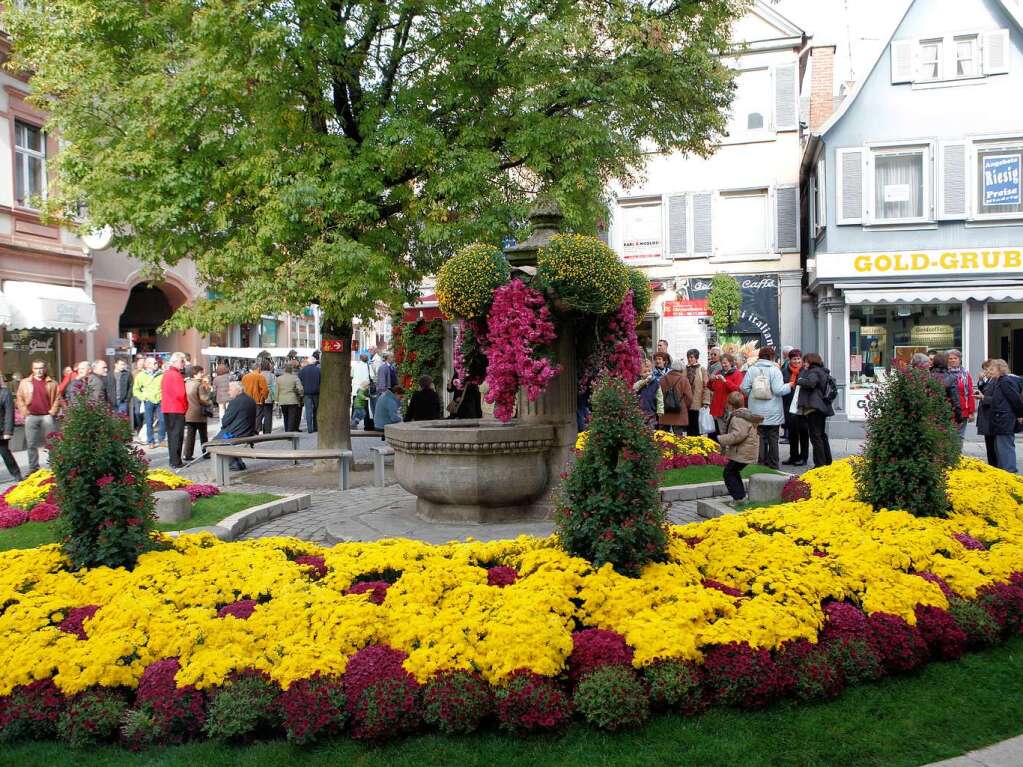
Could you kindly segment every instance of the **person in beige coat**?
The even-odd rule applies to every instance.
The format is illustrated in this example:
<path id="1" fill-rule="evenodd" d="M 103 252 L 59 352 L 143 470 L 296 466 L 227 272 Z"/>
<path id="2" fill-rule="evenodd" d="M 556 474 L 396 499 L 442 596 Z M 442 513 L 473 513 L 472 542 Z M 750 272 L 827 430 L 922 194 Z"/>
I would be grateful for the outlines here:
<path id="1" fill-rule="evenodd" d="M 689 407 L 686 432 L 687 436 L 700 436 L 701 432 L 699 420 L 700 410 L 704 405 L 709 406 L 713 395 L 708 386 L 709 378 L 707 370 L 699 364 L 700 350 L 693 348 L 686 352 L 687 363 L 685 372 L 692 394 L 691 403 Z"/>
<path id="2" fill-rule="evenodd" d="M 727 432 L 719 435 L 718 439 L 722 454 L 729 460 L 723 471 L 724 483 L 734 501 L 741 501 L 745 499 L 746 493 L 740 472 L 748 465 L 757 461 L 759 452 L 759 442 L 758 426 L 764 419 L 762 415 L 757 415 L 744 406 L 744 398 L 740 392 L 731 392 L 727 400 Z"/>
<path id="3" fill-rule="evenodd" d="M 200 451 L 205 453 L 203 449 L 208 439 L 207 417 L 212 414 L 209 409 L 211 405 L 211 388 L 205 376 L 205 371 L 202 366 L 194 365 L 191 369 L 191 375 L 185 382 L 186 402 L 183 461 L 193 461 L 196 434 L 198 431 L 200 442 Z"/>
<path id="4" fill-rule="evenodd" d="M 669 355 L 665 352 L 654 356 L 662 356 L 666 358 L 669 371 L 662 376 L 659 383 L 664 396 L 665 406 L 665 412 L 658 417 L 658 427 L 663 430 L 681 435 L 686 434 L 689 422 L 689 413 L 693 406 L 693 392 L 686 373 L 681 370 L 677 362 L 673 364 Z M 680 404 L 680 409 L 676 410 L 668 405 Z M 669 397 L 669 390 L 674 394 Z"/>

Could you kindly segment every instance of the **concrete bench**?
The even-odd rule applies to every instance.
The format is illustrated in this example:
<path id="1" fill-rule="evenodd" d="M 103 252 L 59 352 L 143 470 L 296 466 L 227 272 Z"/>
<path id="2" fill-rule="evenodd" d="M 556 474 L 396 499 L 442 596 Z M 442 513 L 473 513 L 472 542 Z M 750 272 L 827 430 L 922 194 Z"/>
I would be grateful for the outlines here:
<path id="1" fill-rule="evenodd" d="M 340 459 L 339 489 L 346 490 L 350 488 L 350 474 L 353 455 L 352 451 L 339 449 L 295 449 L 287 450 L 261 449 L 242 446 L 219 446 L 210 450 L 214 463 L 216 481 L 219 486 L 230 486 L 230 458 L 247 458 L 269 460 L 291 460 L 296 463 L 300 460 L 321 460 Z"/>
<path id="2" fill-rule="evenodd" d="M 390 456 L 393 457 L 395 452 L 390 445 L 384 444 L 377 446 L 371 446 L 370 451 L 372 455 L 374 476 L 372 484 L 376 487 L 385 487 L 385 465 L 386 457 Z"/>
<path id="3" fill-rule="evenodd" d="M 351 437 L 377 437 L 384 438 L 384 430 L 354 430 L 350 432 Z"/>
<path id="4" fill-rule="evenodd" d="M 218 447 L 246 445 L 252 446 L 259 443 L 279 441 L 290 441 L 293 450 L 299 450 L 299 442 L 302 432 L 278 432 L 269 434 L 259 434 L 243 437 L 238 437 L 227 439 L 211 440 L 205 443 L 202 448 L 205 453 L 209 448 Z M 195 459 L 187 464 L 190 465 L 201 459 Z"/>

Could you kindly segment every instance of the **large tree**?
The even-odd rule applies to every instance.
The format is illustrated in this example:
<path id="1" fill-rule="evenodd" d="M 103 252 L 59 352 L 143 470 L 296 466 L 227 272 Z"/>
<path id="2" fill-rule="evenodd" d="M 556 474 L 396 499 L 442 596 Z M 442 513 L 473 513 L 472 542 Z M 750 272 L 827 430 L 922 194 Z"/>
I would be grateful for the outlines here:
<path id="1" fill-rule="evenodd" d="M 13 66 L 32 72 L 35 94 L 52 113 L 51 126 L 65 142 L 57 163 L 60 184 L 46 205 L 51 216 L 87 204 L 87 226 L 112 225 L 117 246 L 158 268 L 192 258 L 210 296 L 176 312 L 172 325 L 206 329 L 319 303 L 325 338 L 351 339 L 353 318 L 372 316 L 380 302 L 396 307 L 453 248 L 476 239 L 498 242 L 510 233 L 538 193 L 554 199 L 577 227 L 593 226 L 609 181 L 626 181 L 642 167 L 642 146 L 706 154 L 725 123 L 721 114 L 731 99 L 731 76 L 716 53 L 728 49 L 730 24 L 749 4 L 743 0 L 45 0 L 4 14 L 15 46 Z M 319 443 L 335 447 L 348 443 L 349 355 L 325 354 Z"/>

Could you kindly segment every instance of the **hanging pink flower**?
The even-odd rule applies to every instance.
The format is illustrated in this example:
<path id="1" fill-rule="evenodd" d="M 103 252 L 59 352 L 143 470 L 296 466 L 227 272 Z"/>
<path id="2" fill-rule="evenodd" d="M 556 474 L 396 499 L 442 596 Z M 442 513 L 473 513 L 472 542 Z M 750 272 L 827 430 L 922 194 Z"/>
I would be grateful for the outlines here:
<path id="1" fill-rule="evenodd" d="M 642 354 L 636 332 L 636 314 L 633 302 L 633 293 L 630 289 L 617 310 L 608 319 L 601 336 L 601 341 L 585 362 L 580 379 L 580 392 L 588 392 L 600 376 L 606 374 L 620 379 L 631 385 L 641 376 Z"/>
<path id="2" fill-rule="evenodd" d="M 561 365 L 552 365 L 547 357 L 537 355 L 537 350 L 552 343 L 557 337 L 554 323 L 543 294 L 516 279 L 495 290 L 487 327 L 487 402 L 495 404 L 495 417 L 505 422 L 514 417 L 516 396 L 519 388 L 524 388 L 529 401 L 535 401 L 545 390 L 550 381 L 561 372 Z"/>

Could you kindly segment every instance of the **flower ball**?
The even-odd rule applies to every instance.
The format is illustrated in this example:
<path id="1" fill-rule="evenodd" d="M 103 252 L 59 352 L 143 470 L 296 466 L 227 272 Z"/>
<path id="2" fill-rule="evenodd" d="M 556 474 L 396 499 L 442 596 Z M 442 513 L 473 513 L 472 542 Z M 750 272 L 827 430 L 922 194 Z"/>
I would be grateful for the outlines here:
<path id="1" fill-rule="evenodd" d="M 641 270 L 634 268 L 628 268 L 629 286 L 632 291 L 632 298 L 637 320 L 637 324 L 643 321 L 646 313 L 651 305 L 653 296 L 649 282 Z"/>
<path id="2" fill-rule="evenodd" d="M 538 256 L 537 274 L 542 283 L 571 310 L 583 313 L 602 315 L 615 311 L 622 303 L 630 286 L 629 270 L 610 247 L 595 237 L 576 234 L 560 234 L 553 236 L 549 244 L 540 249 Z"/>
<path id="3" fill-rule="evenodd" d="M 507 283 L 510 277 L 510 267 L 503 253 L 496 247 L 481 243 L 476 243 L 463 248 L 442 265 L 437 275 L 436 292 L 440 309 L 450 318 L 474 319 L 485 317 L 492 301 L 494 290 Z"/>

